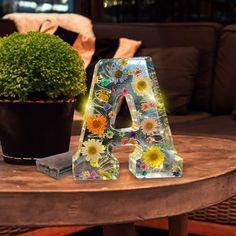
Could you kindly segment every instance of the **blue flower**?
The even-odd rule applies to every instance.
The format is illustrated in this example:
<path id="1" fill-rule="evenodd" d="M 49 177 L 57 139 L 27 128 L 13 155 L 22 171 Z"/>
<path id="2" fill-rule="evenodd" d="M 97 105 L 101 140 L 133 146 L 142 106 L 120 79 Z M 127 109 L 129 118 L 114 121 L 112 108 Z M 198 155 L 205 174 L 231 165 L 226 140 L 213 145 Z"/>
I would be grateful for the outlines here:
<path id="1" fill-rule="evenodd" d="M 173 175 L 177 177 L 181 175 L 181 173 L 176 171 L 175 172 L 174 170 Z"/>
<path id="2" fill-rule="evenodd" d="M 154 66 L 152 62 L 148 61 L 147 64 L 148 67 L 152 69 L 154 69 Z"/>
<path id="3" fill-rule="evenodd" d="M 103 106 L 103 108 L 105 111 L 109 111 L 112 107 L 109 103 L 105 103 Z"/>

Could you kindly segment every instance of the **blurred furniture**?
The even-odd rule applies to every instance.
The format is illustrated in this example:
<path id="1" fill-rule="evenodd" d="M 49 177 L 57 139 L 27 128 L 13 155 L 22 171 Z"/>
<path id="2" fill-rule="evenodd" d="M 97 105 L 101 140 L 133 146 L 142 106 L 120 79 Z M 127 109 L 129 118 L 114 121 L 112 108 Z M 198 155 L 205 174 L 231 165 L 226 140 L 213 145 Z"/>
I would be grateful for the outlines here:
<path id="1" fill-rule="evenodd" d="M 133 150 L 129 148 L 115 147 L 114 152 L 120 162 L 120 179 L 115 181 L 86 181 L 74 182 L 71 175 L 59 180 L 55 180 L 36 171 L 34 166 L 9 165 L 0 160 L 0 210 L 5 213 L 0 215 L 0 225 L 21 226 L 25 225 L 34 226 L 93 225 L 103 225 L 104 235 L 135 235 L 134 222 L 147 219 L 168 217 L 170 236 L 187 236 L 187 213 L 193 210 L 213 205 L 226 199 L 236 194 L 236 156 L 235 152 L 236 143 L 231 140 L 216 138 L 211 138 L 178 135 L 174 136 L 179 153 L 184 157 L 184 177 L 178 178 L 137 180 L 128 170 L 128 153 Z M 71 150 L 75 151 L 78 143 L 78 137 L 74 136 L 71 142 Z M 219 149 L 225 154 L 224 159 Z"/>
<path id="2" fill-rule="evenodd" d="M 169 122 L 171 127 L 172 133 L 176 134 L 199 135 L 206 137 L 218 137 L 236 140 L 236 120 L 232 120 L 232 114 L 236 101 L 236 72 L 235 68 L 236 54 L 236 25 L 223 26 L 219 24 L 211 23 L 170 23 L 166 24 L 158 23 L 137 23 L 115 24 L 102 23 L 94 25 L 94 32 L 97 38 L 113 38 L 123 36 L 142 41 L 141 54 L 140 51 L 136 55 L 143 55 L 142 50 L 150 49 L 151 50 L 160 49 L 193 47 L 197 49 L 199 53 L 199 59 L 197 67 L 197 72 L 194 78 L 192 94 L 191 98 L 188 104 L 188 113 L 180 115 L 169 114 Z M 236 226 L 236 195 L 223 203 L 207 208 L 189 213 L 189 218 L 195 220 Z M 158 63 L 156 63 L 157 74 L 158 76 Z M 176 59 L 176 64 L 179 64 L 178 59 Z M 174 69 L 169 66 L 169 70 Z M 174 83 L 174 81 L 169 81 L 169 83 Z M 224 153 L 221 158 L 225 158 Z"/>

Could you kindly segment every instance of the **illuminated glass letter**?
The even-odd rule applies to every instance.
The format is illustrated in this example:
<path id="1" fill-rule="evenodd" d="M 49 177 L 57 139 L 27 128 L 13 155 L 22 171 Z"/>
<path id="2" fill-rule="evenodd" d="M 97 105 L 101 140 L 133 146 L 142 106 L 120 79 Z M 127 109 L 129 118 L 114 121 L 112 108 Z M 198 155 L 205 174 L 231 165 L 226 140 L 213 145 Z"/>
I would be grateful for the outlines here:
<path id="1" fill-rule="evenodd" d="M 87 108 L 85 112 L 78 150 L 73 158 L 73 174 L 76 180 L 101 179 L 117 179 L 119 176 L 119 161 L 112 153 L 113 146 L 134 145 L 134 150 L 129 156 L 129 170 L 138 178 L 151 178 L 174 177 L 181 176 L 183 167 L 182 158 L 178 156 L 175 150 L 165 110 L 152 61 L 149 57 L 122 59 L 104 59 L 99 61 L 95 68 Z M 132 121 L 131 127 L 117 129 L 115 126 L 116 117 L 121 105 L 124 100 L 126 100 L 130 113 Z"/>

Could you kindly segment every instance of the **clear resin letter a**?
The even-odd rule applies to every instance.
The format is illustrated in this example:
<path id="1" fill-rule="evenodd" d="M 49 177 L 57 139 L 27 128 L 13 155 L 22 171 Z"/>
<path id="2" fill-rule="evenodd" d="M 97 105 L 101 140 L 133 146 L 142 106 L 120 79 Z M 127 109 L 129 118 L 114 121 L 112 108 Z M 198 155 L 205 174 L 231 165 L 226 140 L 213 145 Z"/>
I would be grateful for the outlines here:
<path id="1" fill-rule="evenodd" d="M 138 178 L 152 178 L 175 177 L 182 175 L 183 164 L 182 158 L 178 156 L 174 146 L 165 110 L 152 61 L 150 57 L 139 57 L 141 58 L 117 59 L 108 59 L 100 60 L 95 67 L 94 74 L 87 106 L 84 117 L 78 150 L 73 158 L 73 174 L 76 180 L 94 180 L 117 179 L 119 176 L 119 157 L 115 157 L 112 153 L 112 148 L 116 146 L 134 145 L 133 152 L 129 154 L 128 160 L 129 170 Z M 131 121 L 130 126 L 125 128 L 117 128 L 116 124 L 117 116 L 124 101 L 126 101 L 130 113 Z M 126 122 L 126 117 L 123 117 L 123 121 Z"/>

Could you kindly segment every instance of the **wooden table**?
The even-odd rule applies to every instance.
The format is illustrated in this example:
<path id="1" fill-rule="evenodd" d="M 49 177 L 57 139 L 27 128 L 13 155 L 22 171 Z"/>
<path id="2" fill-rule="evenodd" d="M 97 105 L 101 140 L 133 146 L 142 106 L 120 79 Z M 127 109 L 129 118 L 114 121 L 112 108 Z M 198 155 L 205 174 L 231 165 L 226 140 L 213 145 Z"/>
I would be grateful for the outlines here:
<path id="1" fill-rule="evenodd" d="M 104 225 L 104 235 L 118 236 L 135 235 L 133 222 L 147 219 L 169 217 L 170 235 L 187 236 L 187 213 L 197 209 L 204 208 L 220 202 L 236 194 L 236 142 L 230 140 L 204 137 L 184 136 L 174 136 L 175 145 L 178 151 L 184 159 L 184 176 L 180 178 L 153 179 L 137 180 L 127 169 L 127 152 L 118 152 L 121 165 L 119 180 L 101 181 L 85 181 L 75 182 L 70 175 L 60 180 L 55 180 L 36 171 L 34 166 L 19 166 L 6 164 L 0 159 L 0 225 L 58 226 L 63 225 Z M 79 137 L 72 137 L 71 149 L 75 150 Z"/>

